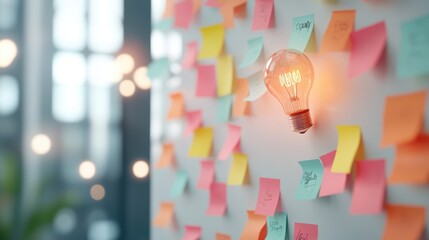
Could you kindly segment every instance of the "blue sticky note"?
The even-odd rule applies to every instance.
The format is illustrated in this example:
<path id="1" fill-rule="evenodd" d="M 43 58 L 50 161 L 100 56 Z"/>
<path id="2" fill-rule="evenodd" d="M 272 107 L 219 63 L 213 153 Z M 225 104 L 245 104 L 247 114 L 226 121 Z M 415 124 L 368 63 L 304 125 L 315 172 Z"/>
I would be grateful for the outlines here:
<path id="1" fill-rule="evenodd" d="M 283 212 L 278 212 L 273 216 L 268 216 L 267 219 L 267 235 L 265 239 L 266 240 L 289 240 L 288 219 L 287 214 Z"/>
<path id="2" fill-rule="evenodd" d="M 318 158 L 314 160 L 299 161 L 299 163 L 303 169 L 303 173 L 298 191 L 296 195 L 296 199 L 313 199 L 317 198 L 320 187 L 322 182 L 323 172 L 323 166 Z"/>
<path id="3" fill-rule="evenodd" d="M 187 172 L 183 170 L 179 170 L 176 175 L 175 180 L 173 184 L 170 192 L 170 196 L 174 198 L 179 196 L 182 195 L 185 190 L 187 184 L 188 178 Z"/>
<path id="4" fill-rule="evenodd" d="M 151 79 L 158 78 L 162 78 L 167 76 L 169 72 L 169 62 L 168 58 L 164 57 L 166 58 L 162 58 L 152 61 L 148 67 L 148 69 L 147 76 Z"/>
<path id="5" fill-rule="evenodd" d="M 230 118 L 230 115 L 232 103 L 232 99 L 233 99 L 231 95 L 226 95 L 228 96 L 219 97 L 217 100 L 217 121 L 220 122 L 228 122 Z"/>
<path id="6" fill-rule="evenodd" d="M 397 63 L 397 75 L 400 77 L 415 77 L 429 75 L 429 15 L 425 15 L 420 17 L 413 20 L 402 23 L 401 30 L 401 44 L 399 53 L 399 57 Z"/>
<path id="7" fill-rule="evenodd" d="M 289 39 L 288 46 L 289 49 L 293 49 L 297 50 L 303 53 L 313 32 L 314 22 L 314 14 L 310 15 L 296 17 L 293 19 L 292 28 L 292 33 Z"/>
<path id="8" fill-rule="evenodd" d="M 263 39 L 262 37 L 259 37 L 255 38 L 248 40 L 248 49 L 244 58 L 242 62 L 240 63 L 239 68 L 244 68 L 251 65 L 253 63 L 258 59 L 262 51 L 263 45 Z"/>
<path id="9" fill-rule="evenodd" d="M 169 19 L 164 19 L 157 22 L 153 25 L 153 29 L 159 30 L 162 31 L 167 31 L 171 29 L 172 29 L 173 23 L 174 23 L 174 19 L 172 18 L 167 18 Z"/>

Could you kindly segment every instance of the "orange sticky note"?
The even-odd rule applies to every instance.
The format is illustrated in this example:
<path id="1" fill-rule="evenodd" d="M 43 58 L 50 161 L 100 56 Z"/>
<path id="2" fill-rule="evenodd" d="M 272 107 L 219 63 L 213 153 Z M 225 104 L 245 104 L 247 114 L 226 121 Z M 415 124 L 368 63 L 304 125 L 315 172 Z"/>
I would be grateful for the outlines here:
<path id="1" fill-rule="evenodd" d="M 184 134 L 185 136 L 189 136 L 190 134 L 194 132 L 194 130 L 202 126 L 202 111 L 200 110 L 194 110 L 196 111 L 192 111 L 186 112 L 187 125 L 185 129 Z"/>
<path id="2" fill-rule="evenodd" d="M 193 142 L 190 149 L 188 153 L 189 157 L 198 157 L 202 158 L 209 157 L 209 156 L 211 152 L 213 137 L 213 132 L 212 128 L 199 128 L 194 131 L 194 135 Z"/>
<path id="3" fill-rule="evenodd" d="M 257 30 L 266 29 L 274 27 L 275 16 L 274 15 L 274 0 L 255 0 L 254 12 L 252 25 L 252 29 L 253 31 Z"/>
<path id="4" fill-rule="evenodd" d="M 193 14 L 195 15 L 196 12 L 200 10 L 201 6 L 201 0 L 193 0 Z"/>
<path id="5" fill-rule="evenodd" d="M 238 79 L 237 83 L 236 94 L 234 99 L 233 110 L 233 117 L 245 116 L 248 105 L 248 102 L 244 100 L 248 95 L 249 93 L 249 83 L 247 79 Z"/>
<path id="6" fill-rule="evenodd" d="M 164 143 L 162 148 L 163 148 L 161 156 L 155 165 L 155 168 L 163 168 L 170 167 L 174 165 L 174 145 L 171 143 Z"/>
<path id="7" fill-rule="evenodd" d="M 396 153 L 395 161 L 393 167 L 392 173 L 389 179 L 389 184 L 396 184 L 400 183 L 405 184 L 427 184 L 429 181 L 429 134 L 419 136 L 419 137 L 413 142 L 397 146 Z"/>
<path id="8" fill-rule="evenodd" d="M 172 222 L 174 211 L 174 203 L 170 202 L 162 202 L 161 201 L 160 208 L 157 215 L 154 218 L 152 222 L 152 225 L 156 227 L 166 227 Z"/>
<path id="9" fill-rule="evenodd" d="M 266 216 L 262 215 L 258 215 L 254 213 L 255 212 L 249 210 L 248 212 L 247 210 L 248 220 L 246 224 L 240 237 L 240 240 L 264 240 L 266 236 L 267 232 L 266 225 Z"/>
<path id="10" fill-rule="evenodd" d="M 196 240 L 200 239 L 202 232 L 202 231 L 201 227 L 197 226 L 193 226 L 187 225 L 185 227 L 185 234 L 182 240 Z"/>
<path id="11" fill-rule="evenodd" d="M 200 189 L 210 189 L 210 187 L 214 180 L 215 176 L 215 168 L 214 161 L 210 160 L 200 161 L 200 173 L 197 188 Z"/>
<path id="12" fill-rule="evenodd" d="M 186 69 L 192 68 L 195 64 L 197 59 L 198 51 L 198 43 L 195 41 L 194 41 L 187 44 L 186 53 L 181 63 L 183 68 Z"/>
<path id="13" fill-rule="evenodd" d="M 333 51 L 343 51 L 347 50 L 349 41 L 350 34 L 353 32 L 355 19 L 355 10 L 343 10 L 339 11 L 333 11 L 328 27 L 324 34 L 320 50 L 323 53 Z"/>
<path id="14" fill-rule="evenodd" d="M 163 19 L 169 18 L 173 16 L 174 6 L 174 0 L 166 0 L 165 3 L 166 4 L 165 7 L 163 15 Z"/>
<path id="15" fill-rule="evenodd" d="M 220 233 L 216 233 L 216 240 L 231 240 L 230 236 L 225 234 Z"/>
<path id="16" fill-rule="evenodd" d="M 220 24 L 216 24 L 218 25 L 213 25 L 205 27 L 202 27 L 200 30 L 203 40 L 203 42 L 201 48 L 199 52 L 198 59 L 204 59 L 217 57 L 222 51 L 223 47 L 224 39 L 224 27 Z"/>
<path id="17" fill-rule="evenodd" d="M 170 106 L 169 111 L 167 117 L 168 120 L 176 119 L 178 118 L 182 118 L 184 114 L 185 109 L 185 105 L 184 98 L 182 94 L 178 92 L 176 92 L 171 94 L 170 95 Z"/>
<path id="18" fill-rule="evenodd" d="M 177 28 L 182 28 L 187 29 L 190 27 L 193 16 L 193 4 L 192 0 L 182 0 L 180 1 L 175 3 L 174 6 L 174 16 L 175 14 L 174 21 L 174 26 Z"/>
<path id="19" fill-rule="evenodd" d="M 381 146 L 383 147 L 407 143 L 413 141 L 421 131 L 423 126 L 427 91 L 419 91 L 400 95 L 386 96 L 383 120 L 383 133 L 381 141 Z"/>
<path id="20" fill-rule="evenodd" d="M 219 161 L 220 160 L 226 160 L 233 151 L 240 151 L 240 143 L 241 131 L 241 127 L 232 124 L 228 124 L 228 135 L 226 140 L 218 156 Z"/>
<path id="21" fill-rule="evenodd" d="M 395 205 L 386 205 L 387 218 L 382 240 L 419 240 L 424 232 L 426 216 L 426 211 L 425 207 L 421 206 Z"/>
<path id="22" fill-rule="evenodd" d="M 212 216 L 220 216 L 224 215 L 227 207 L 227 191 L 226 184 L 224 183 L 212 183 L 210 187 L 210 201 L 209 206 L 206 212 L 207 215 Z"/>
<path id="23" fill-rule="evenodd" d="M 336 152 L 335 150 L 322 156 L 320 158 L 324 168 L 322 184 L 320 189 L 319 196 L 319 197 L 323 197 L 340 193 L 344 191 L 346 187 L 347 175 L 342 173 L 333 173 L 332 174 L 331 169 L 335 156 Z"/>
<path id="24" fill-rule="evenodd" d="M 198 65 L 197 70 L 197 77 L 196 92 L 196 96 L 199 97 L 211 97 L 213 98 L 217 96 L 216 83 L 216 69 L 214 65 Z"/>
<path id="25" fill-rule="evenodd" d="M 354 125 L 348 126 L 337 126 L 338 136 L 338 143 L 334 161 L 332 165 L 331 171 L 335 173 L 343 173 L 347 174 L 350 173 L 358 150 L 361 142 L 361 131 L 360 126 Z"/>
<path id="26" fill-rule="evenodd" d="M 223 26 L 226 28 L 233 28 L 234 26 L 234 17 L 236 12 L 235 9 L 242 5 L 246 3 L 247 0 L 219 0 L 217 1 L 221 4 L 220 13 L 222 14 L 223 18 Z"/>
<path id="27" fill-rule="evenodd" d="M 266 216 L 274 216 L 280 197 L 280 179 L 265 178 L 261 177 L 259 180 L 259 191 L 256 209 L 254 213 Z"/>

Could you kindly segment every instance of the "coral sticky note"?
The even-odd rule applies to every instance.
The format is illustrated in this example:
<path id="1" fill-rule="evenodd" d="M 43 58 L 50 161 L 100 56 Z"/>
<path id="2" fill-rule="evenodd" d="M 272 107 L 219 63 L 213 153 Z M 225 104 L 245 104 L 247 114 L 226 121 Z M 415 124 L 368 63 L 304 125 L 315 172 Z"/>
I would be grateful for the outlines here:
<path id="1" fill-rule="evenodd" d="M 259 180 L 259 191 L 257 203 L 255 211 L 256 215 L 257 214 L 268 216 L 272 216 L 275 214 L 280 197 L 280 179 L 265 178 L 261 177 Z"/>
<path id="2" fill-rule="evenodd" d="M 318 238 L 318 225 L 314 224 L 298 223 L 297 221 L 294 225 L 294 240 L 299 240 L 303 239 L 308 240 L 317 240 Z"/>
<path id="3" fill-rule="evenodd" d="M 253 211 L 247 211 L 247 213 L 248 219 L 241 235 L 239 239 L 242 240 L 264 240 L 266 236 L 267 231 L 266 226 L 266 216 L 262 215 L 255 214 Z"/>
<path id="4" fill-rule="evenodd" d="M 227 158 L 231 155 L 233 151 L 240 151 L 240 149 L 241 127 L 236 125 L 230 124 L 228 124 L 228 133 L 227 137 L 219 154 L 218 157 L 219 160 L 227 160 Z"/>
<path id="5" fill-rule="evenodd" d="M 163 168 L 170 167 L 174 165 L 174 145 L 171 143 L 164 143 L 162 149 L 162 153 L 158 161 L 156 162 L 155 167 L 156 168 Z"/>
<path id="6" fill-rule="evenodd" d="M 422 129 L 424 120 L 424 115 L 427 93 L 427 91 L 419 91 L 405 94 L 389 96 L 385 99 L 383 122 L 383 133 L 381 141 L 381 146 L 384 147 L 392 145 L 397 145 L 407 143 L 413 141 L 418 136 Z"/>
<path id="7" fill-rule="evenodd" d="M 426 210 L 424 206 L 397 205 L 390 204 L 386 206 L 387 218 L 382 238 L 382 240 L 399 240 L 410 239 L 416 240 L 420 239 L 424 231 L 426 218 Z"/>
<path id="8" fill-rule="evenodd" d="M 196 96 L 199 97 L 212 97 L 212 98 L 216 97 L 217 93 L 216 84 L 216 69 L 214 65 L 198 65 L 197 70 L 197 77 L 196 92 Z"/>
<path id="9" fill-rule="evenodd" d="M 210 160 L 205 160 L 200 162 L 200 173 L 198 182 L 197 187 L 200 189 L 210 189 L 210 187 L 214 180 L 215 176 L 215 166 L 214 161 Z"/>
<path id="10" fill-rule="evenodd" d="M 275 18 L 274 9 L 274 0 L 255 0 L 255 3 L 253 15 L 252 30 L 257 30 L 266 29 L 274 27 Z"/>
<path id="11" fill-rule="evenodd" d="M 192 0 L 182 0 L 180 1 L 175 3 L 174 6 L 174 12 L 175 20 L 174 24 L 176 28 L 182 28 L 187 29 L 190 27 L 193 16 L 193 4 Z"/>
<path id="12" fill-rule="evenodd" d="M 195 41 L 187 43 L 186 52 L 182 60 L 181 64 L 184 69 L 188 69 L 194 67 L 197 59 L 198 51 L 198 43 Z"/>
<path id="13" fill-rule="evenodd" d="M 231 237 L 229 235 L 220 233 L 216 233 L 216 237 L 215 240 L 231 240 Z"/>
<path id="14" fill-rule="evenodd" d="M 386 163 L 384 159 L 378 160 L 362 160 L 357 162 L 357 170 L 355 182 L 353 190 L 352 195 L 350 210 L 350 214 L 377 214 L 383 211 L 385 191 L 386 187 L 386 179 L 385 181 L 386 173 Z"/>
<path id="15" fill-rule="evenodd" d="M 314 20 L 314 14 L 310 14 L 312 15 L 301 16 L 299 17 L 295 17 L 292 22 L 292 33 L 289 39 L 288 46 L 289 49 L 294 49 L 303 52 L 306 48 L 312 34 L 313 34 Z"/>
<path id="16" fill-rule="evenodd" d="M 169 111 L 167 117 L 167 119 L 171 120 L 172 119 L 182 118 L 184 114 L 185 110 L 185 102 L 182 93 L 178 92 L 173 92 L 175 93 L 170 94 L 170 106 Z"/>
<path id="17" fill-rule="evenodd" d="M 323 167 L 319 159 L 312 160 L 298 161 L 303 170 L 302 176 L 296 197 L 298 199 L 316 199 L 318 195 L 322 181 L 323 175 Z"/>
<path id="18" fill-rule="evenodd" d="M 212 128 L 199 128 L 194 131 L 194 135 L 193 142 L 190 149 L 188 153 L 189 157 L 197 157 L 202 158 L 209 157 L 211 152 L 213 137 L 213 132 Z"/>
<path id="19" fill-rule="evenodd" d="M 323 197 L 341 193 L 345 190 L 346 186 L 347 179 L 347 175 L 343 173 L 333 173 L 332 174 L 331 169 L 335 156 L 336 152 L 335 150 L 331 152 L 324 155 L 320 157 L 320 159 L 323 165 L 324 170 L 323 171 L 323 176 L 322 183 L 319 194 L 319 197 Z"/>
<path id="20" fill-rule="evenodd" d="M 184 135 L 187 136 L 188 136 L 194 132 L 194 130 L 201 127 L 203 122 L 202 121 L 202 111 L 200 110 L 196 110 L 192 111 L 186 112 L 187 125 L 184 131 Z"/>
<path id="21" fill-rule="evenodd" d="M 386 26 L 384 21 L 382 21 L 354 32 L 350 35 L 351 41 L 351 51 L 349 57 L 349 61 L 348 74 L 350 78 L 354 78 L 370 70 L 376 66 L 385 48 L 387 36 L 386 35 Z"/>
<path id="22" fill-rule="evenodd" d="M 256 61 L 259 57 L 262 51 L 263 47 L 263 38 L 261 37 L 257 37 L 255 38 L 249 39 L 247 43 L 248 44 L 248 48 L 244 58 L 241 63 L 240 62 L 239 68 L 244 68 L 249 66 Z"/>
<path id="23" fill-rule="evenodd" d="M 267 91 L 266 84 L 265 86 L 263 75 L 262 77 L 262 72 L 258 72 L 258 73 L 252 75 L 248 77 L 249 85 L 249 95 L 244 99 L 247 101 L 254 101 L 258 99 L 264 95 Z"/>
<path id="24" fill-rule="evenodd" d="M 351 33 L 353 32 L 355 19 L 355 10 L 342 10 L 340 11 L 333 11 L 328 27 L 324 34 L 320 50 L 323 53 L 333 51 L 343 51 L 347 50 L 349 43 L 349 38 Z"/>
<path id="25" fill-rule="evenodd" d="M 174 0 L 166 0 L 165 5 L 165 7 L 163 15 L 163 19 L 172 17 L 174 12 Z"/>
<path id="26" fill-rule="evenodd" d="M 224 38 L 224 29 L 222 25 L 218 24 L 219 25 L 214 25 L 201 28 L 200 30 L 203 40 L 202 46 L 199 52 L 198 58 L 200 59 L 213 58 L 218 56 L 221 52 L 223 48 Z"/>
<path id="27" fill-rule="evenodd" d="M 233 59 L 231 55 L 222 55 L 217 58 L 217 63 L 216 67 L 217 71 L 217 95 L 220 96 L 224 96 L 228 95 L 232 93 L 233 79 L 234 81 Z"/>
<path id="28" fill-rule="evenodd" d="M 246 0 L 216 0 L 221 3 L 220 13 L 222 14 L 223 18 L 223 24 L 225 28 L 230 28 L 234 27 L 234 17 L 236 10 L 234 9 L 238 8 L 237 9 L 243 5 L 248 1 Z"/>
<path id="29" fill-rule="evenodd" d="M 202 235 L 202 231 L 201 227 L 197 226 L 186 225 L 185 228 L 185 234 L 182 239 L 183 240 L 196 240 L 200 239 L 201 235 Z"/>
<path id="30" fill-rule="evenodd" d="M 167 227 L 172 222 L 174 213 L 174 203 L 170 202 L 162 202 L 161 201 L 159 210 L 157 214 L 153 219 L 152 221 L 152 225 L 156 227 Z"/>
<path id="31" fill-rule="evenodd" d="M 210 189 L 210 201 L 209 206 L 206 212 L 207 215 L 212 216 L 220 216 L 224 215 L 227 207 L 227 188 L 225 183 L 217 183 L 215 182 L 211 184 Z"/>
<path id="32" fill-rule="evenodd" d="M 346 174 L 350 173 L 358 150 L 361 142 L 361 131 L 360 126 L 354 125 L 344 126 L 337 126 L 338 136 L 338 141 L 337 148 L 333 164 L 332 165 L 331 171 L 335 173 L 346 173 Z"/>
<path id="33" fill-rule="evenodd" d="M 266 240 L 289 240 L 288 222 L 288 218 L 286 213 L 284 212 L 279 212 L 272 216 L 267 217 L 267 235 L 265 239 Z"/>
<path id="34" fill-rule="evenodd" d="M 169 62 L 168 58 L 161 58 L 151 62 L 148 67 L 147 75 L 150 79 L 161 78 L 165 77 L 168 75 L 169 71 Z"/>
<path id="35" fill-rule="evenodd" d="M 184 190 L 185 191 L 188 180 L 188 176 L 187 172 L 183 170 L 179 170 L 176 174 L 175 180 L 173 184 L 170 192 L 170 196 L 174 198 L 178 197 L 183 194 Z"/>
<path id="36" fill-rule="evenodd" d="M 217 121 L 222 123 L 224 122 L 228 122 L 230 119 L 231 110 L 232 106 L 232 99 L 233 99 L 232 95 L 228 95 L 226 96 L 220 97 L 216 99 L 217 110 L 216 117 Z"/>
<path id="37" fill-rule="evenodd" d="M 248 162 L 247 155 L 240 153 L 234 153 L 233 155 L 233 159 L 231 167 L 229 173 L 227 183 L 229 185 L 243 185 L 245 180 L 246 172 L 247 174 Z"/>
<path id="38" fill-rule="evenodd" d="M 244 116 L 247 112 L 248 103 L 244 99 L 248 96 L 249 92 L 249 83 L 247 79 L 239 79 L 237 80 L 237 84 L 236 93 L 234 99 L 232 114 L 233 117 L 237 117 Z"/>

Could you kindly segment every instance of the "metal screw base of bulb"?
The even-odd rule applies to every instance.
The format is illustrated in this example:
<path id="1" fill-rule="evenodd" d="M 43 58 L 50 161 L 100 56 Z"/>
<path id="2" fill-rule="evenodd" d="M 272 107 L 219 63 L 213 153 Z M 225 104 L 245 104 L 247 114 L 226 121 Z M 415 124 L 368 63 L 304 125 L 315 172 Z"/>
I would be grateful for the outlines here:
<path id="1" fill-rule="evenodd" d="M 298 132 L 302 134 L 306 132 L 307 130 L 313 126 L 310 114 L 309 109 L 307 109 L 305 110 L 290 114 L 289 117 L 290 125 L 292 130 L 296 132 Z"/>

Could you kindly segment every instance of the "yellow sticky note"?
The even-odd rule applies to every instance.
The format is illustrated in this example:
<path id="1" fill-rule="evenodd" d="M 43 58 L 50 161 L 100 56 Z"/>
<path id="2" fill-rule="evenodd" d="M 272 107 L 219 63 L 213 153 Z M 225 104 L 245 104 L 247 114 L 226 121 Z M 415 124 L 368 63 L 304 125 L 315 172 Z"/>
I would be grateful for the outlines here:
<path id="1" fill-rule="evenodd" d="M 245 177 L 247 170 L 248 161 L 247 159 L 247 155 L 239 153 L 234 153 L 233 156 L 233 160 L 232 165 L 230 169 L 228 178 L 227 183 L 229 185 L 242 185 L 244 182 Z"/>
<path id="2" fill-rule="evenodd" d="M 337 149 L 334 160 L 331 170 L 334 173 L 350 173 L 352 168 L 353 163 L 361 141 L 361 131 L 360 126 L 354 125 L 349 126 L 337 126 L 338 136 L 338 142 Z"/>
<path id="3" fill-rule="evenodd" d="M 224 29 L 221 23 L 217 25 L 214 25 L 206 27 L 201 28 L 200 30 L 203 40 L 202 46 L 199 53 L 198 58 L 200 59 L 213 58 L 218 56 L 221 52 L 223 47 L 224 37 Z"/>
<path id="4" fill-rule="evenodd" d="M 193 142 L 190 149 L 188 153 L 189 157 L 199 157 L 201 158 L 210 156 L 212 144 L 213 134 L 213 129 L 211 128 L 199 128 L 194 131 L 194 135 Z"/>
<path id="5" fill-rule="evenodd" d="M 230 95 L 232 92 L 233 78 L 233 60 L 231 55 L 222 55 L 217 58 L 217 92 L 218 96 L 223 96 Z"/>

